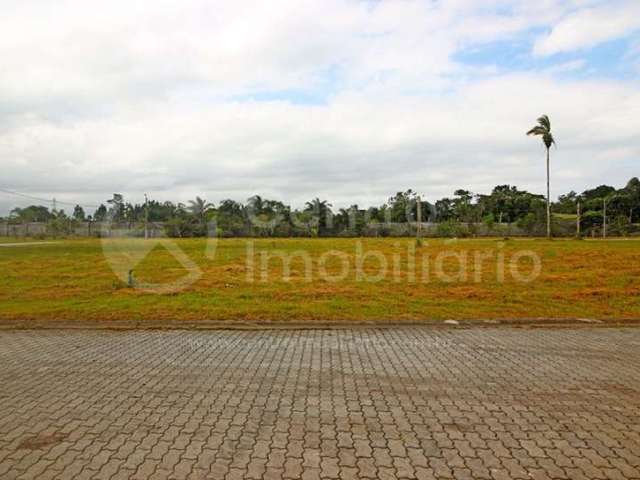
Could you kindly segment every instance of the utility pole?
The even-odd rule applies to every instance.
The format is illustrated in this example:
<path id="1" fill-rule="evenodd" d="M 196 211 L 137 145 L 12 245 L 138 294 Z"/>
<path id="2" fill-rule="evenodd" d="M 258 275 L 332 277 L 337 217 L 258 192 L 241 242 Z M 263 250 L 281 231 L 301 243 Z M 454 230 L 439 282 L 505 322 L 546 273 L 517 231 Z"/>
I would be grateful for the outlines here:
<path id="1" fill-rule="evenodd" d="M 417 239 L 420 239 L 421 235 L 421 226 L 422 214 L 421 209 L 422 211 L 421 200 L 419 196 L 417 198 L 417 212 L 416 235 Z"/>
<path id="2" fill-rule="evenodd" d="M 57 210 L 57 202 L 55 196 L 52 200 L 52 211 L 55 215 L 55 213 Z"/>
<path id="3" fill-rule="evenodd" d="M 578 239 L 581 235 L 581 204 L 579 200 L 578 200 L 577 205 L 577 209 L 576 230 L 576 236 Z"/>
<path id="4" fill-rule="evenodd" d="M 148 229 L 148 197 L 146 193 L 144 194 L 145 200 L 145 210 L 144 231 L 145 239 L 148 239 L 149 234 Z"/>
<path id="5" fill-rule="evenodd" d="M 603 200 L 603 226 L 602 237 L 606 239 L 607 233 L 607 199 L 606 196 Z"/>

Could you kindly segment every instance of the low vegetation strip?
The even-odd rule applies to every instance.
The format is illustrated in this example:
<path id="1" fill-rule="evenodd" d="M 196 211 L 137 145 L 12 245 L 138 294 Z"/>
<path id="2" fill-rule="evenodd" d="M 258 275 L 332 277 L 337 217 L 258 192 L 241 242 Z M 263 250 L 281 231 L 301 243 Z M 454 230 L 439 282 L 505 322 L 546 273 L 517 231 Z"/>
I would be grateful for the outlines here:
<path id="1" fill-rule="evenodd" d="M 640 319 L 640 240 L 506 240 L 502 239 L 426 240 L 404 239 L 190 239 L 161 241 L 133 239 L 122 245 L 106 240 L 87 239 L 0 249 L 0 321 L 28 320 L 109 321 L 121 320 L 152 321 L 396 321 L 548 318 L 553 319 L 588 318 L 604 320 Z"/>
<path id="2" fill-rule="evenodd" d="M 398 192 L 381 205 L 359 206 L 354 204 L 347 208 L 334 208 L 331 202 L 315 197 L 300 208 L 254 194 L 244 203 L 229 199 L 222 200 L 217 206 L 198 196 L 187 204 L 149 199 L 142 204 L 128 202 L 122 194 L 116 194 L 89 214 L 78 204 L 69 216 L 64 210 L 37 205 L 13 209 L 7 218 L 0 218 L 0 237 L 45 237 L 50 236 L 109 237 L 123 234 L 142 237 L 168 236 L 178 238 L 211 236 L 212 230 L 218 236 L 227 238 L 260 237 L 282 238 L 299 237 L 361 237 L 414 236 L 419 222 L 422 234 L 433 237 L 530 236 L 628 236 L 640 234 L 640 180 L 634 176 L 622 189 L 604 185 L 578 193 L 573 191 L 562 195 L 546 209 L 546 197 L 509 185 L 496 185 L 488 195 L 457 188 L 452 196 L 430 202 L 411 189 Z M 547 125 L 550 120 L 540 117 Z"/>

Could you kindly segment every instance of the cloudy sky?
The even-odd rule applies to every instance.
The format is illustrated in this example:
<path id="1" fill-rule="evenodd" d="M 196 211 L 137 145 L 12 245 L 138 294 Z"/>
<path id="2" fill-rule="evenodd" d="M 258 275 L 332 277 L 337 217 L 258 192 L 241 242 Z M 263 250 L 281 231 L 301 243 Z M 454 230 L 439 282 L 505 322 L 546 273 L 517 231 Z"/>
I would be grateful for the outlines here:
<path id="1" fill-rule="evenodd" d="M 559 148 L 552 152 L 552 196 L 607 182 L 619 186 L 640 173 L 640 2 L 636 0 L 273 0 L 269 1 L 135 0 L 0 0 L 0 187 L 30 195 L 93 205 L 120 191 L 130 201 L 141 201 L 145 191 L 153 198 L 185 201 L 199 194 L 215 202 L 227 197 L 242 200 L 255 193 L 285 200 L 296 206 L 315 196 L 330 199 L 336 206 L 380 204 L 393 192 L 411 187 L 431 199 L 447 195 L 460 186 L 481 193 L 506 182 L 541 193 L 545 189 L 544 154 L 541 142 L 523 135 L 542 112 L 550 115 Z M 0 193 L 0 215 L 15 206 L 34 202 Z"/>

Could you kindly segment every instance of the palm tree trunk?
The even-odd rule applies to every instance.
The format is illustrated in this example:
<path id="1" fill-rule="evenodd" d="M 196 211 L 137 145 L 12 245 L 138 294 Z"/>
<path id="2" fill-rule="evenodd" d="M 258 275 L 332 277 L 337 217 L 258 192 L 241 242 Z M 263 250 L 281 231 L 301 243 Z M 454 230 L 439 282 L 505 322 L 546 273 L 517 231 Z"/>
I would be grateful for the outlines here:
<path id="1" fill-rule="evenodd" d="M 547 174 L 547 200 L 546 204 L 547 216 L 547 238 L 551 238 L 551 223 L 550 200 L 550 173 L 549 158 L 550 154 L 549 152 L 549 148 L 547 148 L 546 168 Z"/>

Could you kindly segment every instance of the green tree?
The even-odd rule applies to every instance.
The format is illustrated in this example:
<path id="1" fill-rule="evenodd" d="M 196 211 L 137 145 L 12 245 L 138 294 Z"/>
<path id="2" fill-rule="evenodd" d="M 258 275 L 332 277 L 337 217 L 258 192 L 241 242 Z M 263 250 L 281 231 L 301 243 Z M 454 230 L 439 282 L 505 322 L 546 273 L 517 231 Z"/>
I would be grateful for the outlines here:
<path id="1" fill-rule="evenodd" d="M 333 213 L 331 209 L 332 205 L 325 200 L 320 200 L 318 197 L 305 204 L 304 212 L 310 213 L 314 224 L 317 229 L 317 233 L 321 236 L 329 233 L 333 225 Z"/>
<path id="2" fill-rule="evenodd" d="M 74 227 L 72 219 L 67 216 L 64 210 L 56 210 L 51 219 L 47 223 L 47 233 L 55 237 L 60 236 L 64 236 L 73 234 Z"/>
<path id="3" fill-rule="evenodd" d="M 230 199 L 226 199 L 221 201 L 218 207 L 216 217 L 219 234 L 226 236 L 240 236 L 246 234 L 246 225 L 247 225 L 244 206 L 240 203 Z"/>
<path id="4" fill-rule="evenodd" d="M 105 221 L 107 217 L 107 209 L 105 205 L 101 204 L 96 210 L 93 217 L 95 221 L 100 222 Z"/>
<path id="5" fill-rule="evenodd" d="M 389 198 L 388 202 L 389 216 L 388 220 L 397 223 L 406 223 L 415 221 L 417 213 L 417 204 L 418 196 L 416 192 L 411 189 L 409 189 L 403 192 L 397 192 L 394 196 Z"/>
<path id="6" fill-rule="evenodd" d="M 557 213 L 571 214 L 576 213 L 577 203 L 582 200 L 580 196 L 574 191 L 570 191 L 569 193 L 565 194 L 559 196 L 557 203 L 554 203 L 554 211 Z"/>
<path id="7" fill-rule="evenodd" d="M 551 125 L 549 117 L 546 114 L 537 119 L 538 125 L 534 127 L 527 132 L 527 136 L 540 136 L 546 148 L 546 162 L 547 184 L 546 211 L 547 209 L 547 237 L 551 238 L 551 222 L 550 199 L 550 147 L 556 143 L 551 131 Z"/>
<path id="8" fill-rule="evenodd" d="M 49 220 L 53 218 L 53 214 L 49 211 L 47 207 L 41 206 L 32 205 L 24 208 L 14 208 L 10 213 L 9 218 L 17 220 L 21 222 L 44 222 Z"/>
<path id="9" fill-rule="evenodd" d="M 472 203 L 473 199 L 473 193 L 463 189 L 459 189 L 454 192 L 454 196 L 456 197 L 453 201 L 453 208 L 455 216 L 459 221 L 464 222 L 472 222 L 473 207 Z"/>
<path id="10" fill-rule="evenodd" d="M 449 198 L 442 198 L 444 199 L 437 200 L 435 205 L 436 213 L 436 218 L 438 222 L 443 222 L 454 218 L 454 201 Z"/>
<path id="11" fill-rule="evenodd" d="M 109 212 L 110 220 L 113 222 L 119 222 L 123 221 L 124 217 L 124 199 L 122 194 L 114 193 L 112 199 L 106 201 L 111 205 Z"/>
<path id="12" fill-rule="evenodd" d="M 286 225 L 288 220 L 288 214 L 286 206 L 282 202 L 265 199 L 259 195 L 254 195 L 248 199 L 245 208 L 245 213 L 250 224 L 253 230 L 253 234 L 260 236 L 273 236 L 279 226 L 282 232 L 282 227 Z"/>
<path id="13" fill-rule="evenodd" d="M 85 221 L 86 217 L 84 210 L 80 205 L 76 205 L 74 208 L 73 215 L 72 215 L 74 220 L 81 221 Z"/>
<path id="14" fill-rule="evenodd" d="M 207 217 L 210 211 L 214 208 L 213 204 L 208 202 L 204 199 L 198 196 L 196 196 L 195 200 L 190 200 L 189 202 L 188 211 L 197 219 L 201 226 L 204 226 L 206 223 Z"/>
<path id="15" fill-rule="evenodd" d="M 633 223 L 635 217 L 640 209 L 640 181 L 636 176 L 629 181 L 624 189 L 629 198 L 630 202 L 629 211 L 629 223 Z"/>

